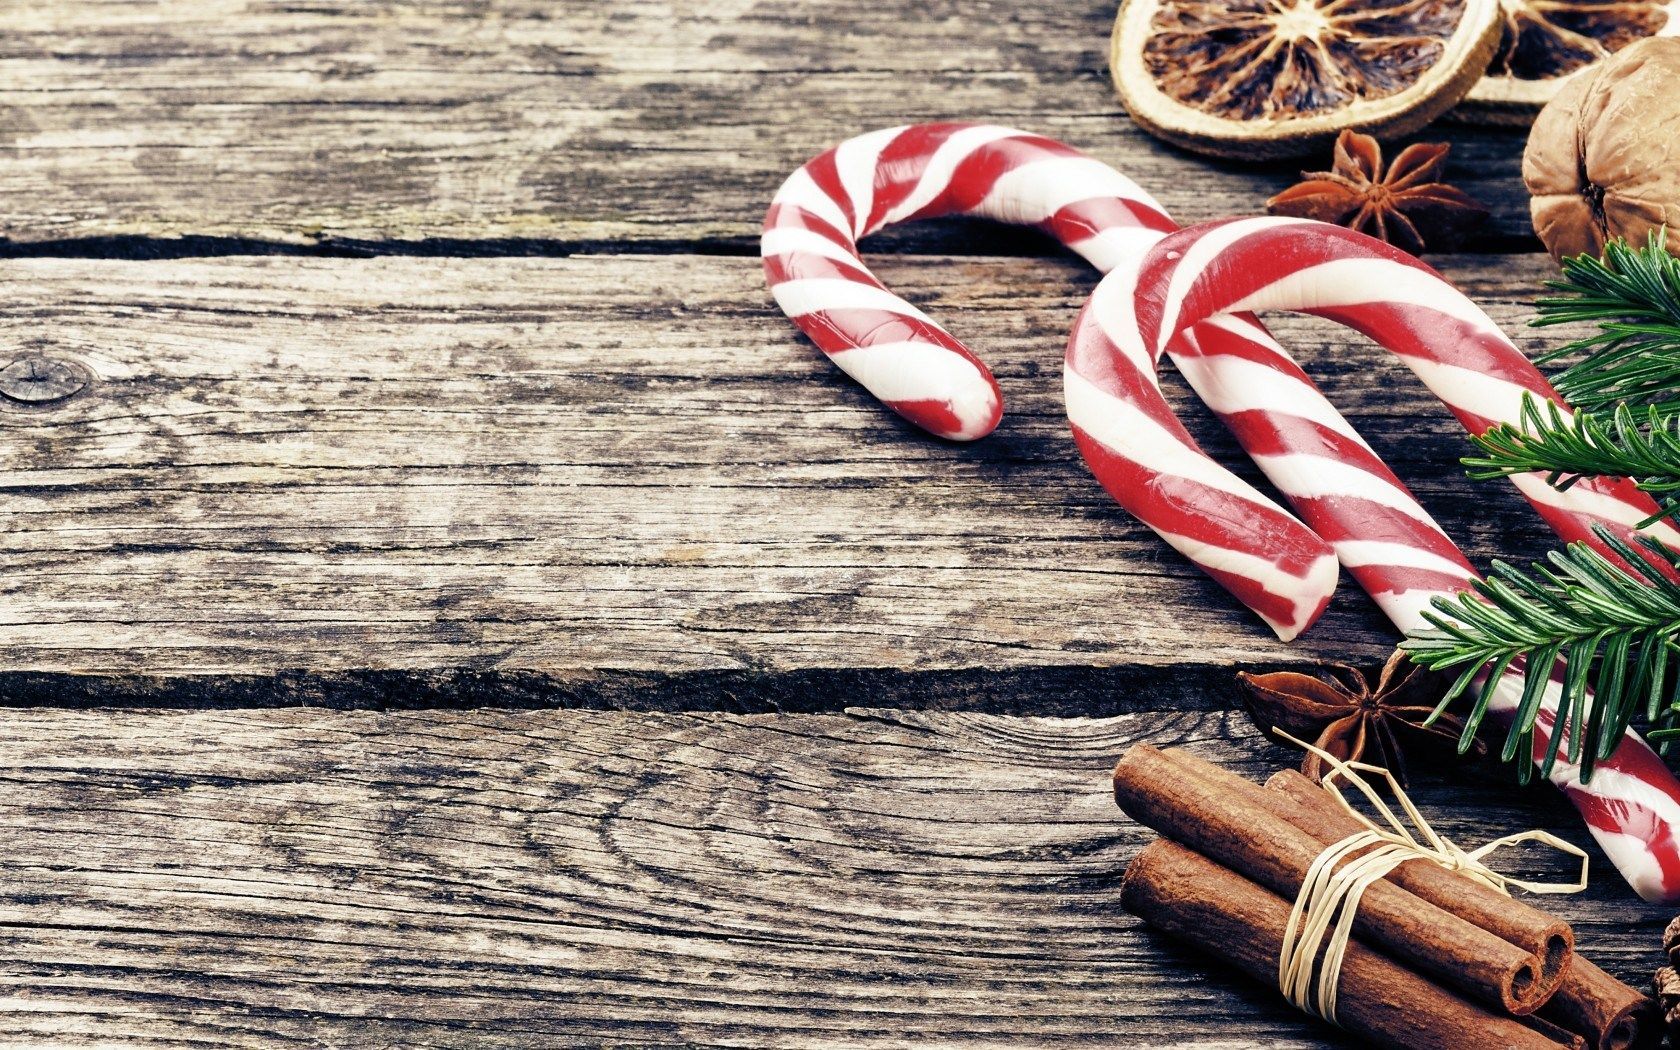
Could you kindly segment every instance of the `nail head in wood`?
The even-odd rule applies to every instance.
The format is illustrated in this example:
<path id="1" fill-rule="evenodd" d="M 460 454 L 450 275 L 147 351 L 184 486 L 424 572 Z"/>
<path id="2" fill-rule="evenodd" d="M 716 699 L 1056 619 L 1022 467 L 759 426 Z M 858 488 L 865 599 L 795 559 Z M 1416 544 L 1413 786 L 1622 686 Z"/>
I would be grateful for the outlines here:
<path id="1" fill-rule="evenodd" d="M 84 370 L 70 361 L 38 355 L 30 355 L 14 360 L 0 369 L 0 394 L 13 401 L 30 404 L 44 404 L 63 400 L 84 389 L 88 383 L 88 377 Z"/>

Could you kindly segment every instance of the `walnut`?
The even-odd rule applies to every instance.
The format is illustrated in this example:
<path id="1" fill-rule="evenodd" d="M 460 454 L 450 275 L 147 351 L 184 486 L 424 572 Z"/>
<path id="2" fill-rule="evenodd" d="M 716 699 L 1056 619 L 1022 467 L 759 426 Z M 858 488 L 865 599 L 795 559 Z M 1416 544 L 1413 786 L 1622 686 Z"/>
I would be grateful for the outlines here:
<path id="1" fill-rule="evenodd" d="M 1653 37 L 1632 44 L 1568 83 L 1540 114 L 1532 130 L 1524 157 L 1523 176 L 1532 197 L 1531 208 L 1535 230 L 1555 259 L 1583 253 L 1600 255 L 1608 239 L 1619 237 L 1640 248 L 1650 233 L 1665 226 L 1680 227 L 1680 90 L 1680 37 Z M 1680 237 L 1669 237 L 1669 248 L 1680 255 Z"/>

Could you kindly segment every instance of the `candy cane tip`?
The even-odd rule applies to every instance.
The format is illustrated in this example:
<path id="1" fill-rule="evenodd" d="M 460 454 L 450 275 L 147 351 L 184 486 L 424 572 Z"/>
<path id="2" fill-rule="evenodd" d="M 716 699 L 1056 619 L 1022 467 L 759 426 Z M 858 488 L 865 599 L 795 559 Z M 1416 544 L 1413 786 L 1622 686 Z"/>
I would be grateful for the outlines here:
<path id="1" fill-rule="evenodd" d="M 991 434 L 1000 423 L 1003 412 L 1002 400 L 992 389 L 971 391 L 943 399 L 896 400 L 886 402 L 897 413 L 936 436 L 953 441 L 967 442 L 977 440 Z"/>
<path id="2" fill-rule="evenodd" d="M 1595 840 L 1640 898 L 1648 903 L 1668 905 L 1680 903 L 1680 887 L 1672 886 L 1662 864 L 1653 856 L 1645 841 L 1638 834 L 1626 834 L 1589 825 Z"/>
<path id="3" fill-rule="evenodd" d="M 1665 885 L 1643 885 L 1633 884 L 1634 891 L 1647 903 L 1658 905 L 1673 906 L 1680 903 L 1680 891 L 1671 890 Z"/>
<path id="4" fill-rule="evenodd" d="M 1316 623 L 1327 609 L 1339 581 L 1340 567 L 1338 559 L 1331 553 L 1313 561 L 1301 577 L 1300 598 L 1293 609 L 1294 615 L 1287 621 L 1278 620 L 1256 609 L 1262 619 L 1273 629 L 1280 641 L 1290 642 Z"/>

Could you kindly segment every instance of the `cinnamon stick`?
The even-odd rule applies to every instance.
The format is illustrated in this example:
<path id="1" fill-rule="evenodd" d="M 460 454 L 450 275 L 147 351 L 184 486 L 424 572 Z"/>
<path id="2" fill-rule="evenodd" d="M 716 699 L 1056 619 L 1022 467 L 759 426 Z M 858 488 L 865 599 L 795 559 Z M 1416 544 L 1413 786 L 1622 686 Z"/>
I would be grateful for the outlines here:
<path id="1" fill-rule="evenodd" d="M 1585 1036 L 1592 1050 L 1628 1050 L 1637 1039 L 1639 1008 L 1647 1001 L 1643 993 L 1621 982 L 1577 953 L 1567 959 L 1567 947 L 1574 939 L 1566 923 L 1530 905 L 1505 896 L 1472 879 L 1421 860 L 1401 865 L 1389 878 L 1414 894 L 1492 933 L 1541 955 L 1548 968 L 1567 962 L 1559 987 L 1540 1012 L 1543 1017 Z M 1280 799 L 1273 811 L 1327 845 L 1361 829 L 1360 823 L 1342 809 L 1319 784 L 1291 769 L 1272 776 L 1265 787 Z M 1557 960 L 1561 940 L 1566 958 Z"/>
<path id="2" fill-rule="evenodd" d="M 1415 895 L 1533 954 L 1540 969 L 1539 983 L 1561 985 L 1573 950 L 1573 933 L 1566 922 L 1481 883 L 1423 859 L 1402 864 L 1387 877 Z M 1268 807 L 1326 847 L 1365 827 L 1338 804 L 1323 787 L 1295 770 L 1277 773 L 1266 782 L 1264 797 L 1275 800 Z"/>
<path id="3" fill-rule="evenodd" d="M 1251 976 L 1275 986 L 1285 927 L 1290 918 L 1290 906 L 1284 899 L 1227 868 L 1173 842 L 1160 839 L 1139 853 L 1127 870 L 1121 892 L 1122 905 L 1156 929 L 1233 964 Z M 1581 1041 L 1546 1026 L 1530 1027 L 1525 1021 L 1501 1016 L 1450 991 L 1355 941 L 1349 944 L 1340 973 L 1336 1021 L 1346 1030 L 1365 1040 L 1395 1050 L 1465 1050 L 1472 1047 L 1494 1050 L 1549 1050 L 1582 1046 Z"/>
<path id="4" fill-rule="evenodd" d="M 1623 983 L 1577 953 L 1558 993 L 1543 1007 L 1542 1016 L 1572 1031 L 1584 1033 L 1592 1050 L 1627 1050 L 1639 1040 L 1640 1021 L 1647 998 L 1643 993 Z"/>
<path id="5" fill-rule="evenodd" d="M 1316 840 L 1251 797 L 1262 788 L 1183 752 L 1170 755 L 1143 743 L 1131 748 L 1115 767 L 1114 782 L 1117 802 L 1136 820 L 1277 893 L 1293 899 L 1323 846 Z M 1362 940 L 1412 964 L 1451 987 L 1516 1016 L 1534 1012 L 1556 988 L 1543 986 L 1531 953 L 1424 900 L 1391 882 L 1381 880 L 1368 888 L 1355 918 L 1354 932 Z"/>
<path id="6" fill-rule="evenodd" d="M 1556 1044 L 1571 1048 L 1571 1050 L 1590 1050 L 1590 1045 L 1584 1036 L 1545 1019 L 1538 1014 L 1514 1019 Z"/>

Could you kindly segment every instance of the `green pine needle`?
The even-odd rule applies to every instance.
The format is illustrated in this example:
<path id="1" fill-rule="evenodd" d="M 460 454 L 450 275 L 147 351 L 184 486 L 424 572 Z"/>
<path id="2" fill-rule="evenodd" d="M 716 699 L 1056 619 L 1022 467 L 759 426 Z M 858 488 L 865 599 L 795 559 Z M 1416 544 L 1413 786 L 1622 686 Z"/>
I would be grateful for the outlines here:
<path id="1" fill-rule="evenodd" d="M 1563 295 L 1539 299 L 1535 327 L 1582 322 L 1597 323 L 1599 333 L 1567 344 L 1537 359 L 1544 364 L 1582 353 L 1585 357 L 1556 376 L 1553 383 L 1566 401 L 1584 411 L 1610 410 L 1626 403 L 1656 406 L 1666 416 L 1680 409 L 1680 261 L 1665 250 L 1666 231 L 1652 233 L 1645 248 L 1636 249 L 1617 239 L 1606 246 L 1603 261 L 1585 254 L 1563 261 L 1562 280 L 1547 284 Z"/>
<path id="2" fill-rule="evenodd" d="M 1466 720 L 1460 747 L 1469 748 L 1507 668 L 1523 676 L 1523 691 L 1501 753 L 1504 760 L 1529 757 L 1548 678 L 1562 679 L 1551 746 L 1540 771 L 1546 776 L 1559 759 L 1579 764 L 1583 780 L 1590 777 L 1594 763 L 1611 755 L 1635 717 L 1642 716 L 1657 726 L 1651 737 L 1662 741 L 1680 735 L 1680 705 L 1670 659 L 1680 629 L 1680 554 L 1643 535 L 1632 546 L 1601 526 L 1594 533 L 1622 564 L 1583 542 L 1573 543 L 1527 573 L 1497 561 L 1487 579 L 1452 597 L 1437 597 L 1424 615 L 1434 629 L 1414 633 L 1403 645 L 1413 661 L 1438 672 L 1458 668 L 1458 679 L 1436 709 L 1435 718 L 1475 685 L 1476 700 Z M 1526 760 L 1520 766 L 1526 780 L 1532 768 Z"/>
<path id="3" fill-rule="evenodd" d="M 1532 776 L 1534 737 L 1548 692 L 1557 701 L 1550 745 L 1538 759 L 1544 776 L 1561 760 L 1580 764 L 1583 779 L 1614 750 L 1636 716 L 1654 723 L 1653 740 L 1680 739 L 1680 683 L 1671 670 L 1680 642 L 1680 554 L 1645 536 L 1631 545 L 1601 527 L 1594 530 L 1606 553 L 1586 543 L 1574 543 L 1526 572 L 1501 562 L 1466 592 L 1436 599 L 1424 618 L 1432 625 L 1403 643 L 1414 661 L 1433 669 L 1460 672 L 1435 716 L 1464 694 L 1474 693 L 1461 745 L 1469 747 L 1507 670 L 1523 677 L 1501 754 L 1506 761 L 1519 759 L 1523 780 Z M 1595 323 L 1598 332 L 1538 358 L 1543 363 L 1575 358 L 1553 381 L 1576 414 L 1540 398 L 1525 396 L 1519 425 L 1501 424 L 1475 439 L 1480 453 L 1464 461 L 1478 480 L 1537 471 L 1560 489 L 1587 477 L 1629 478 L 1654 494 L 1680 494 L 1680 260 L 1667 253 L 1661 232 L 1639 250 L 1614 240 L 1601 260 L 1583 255 L 1564 261 L 1562 279 L 1548 285 L 1561 294 L 1539 300 L 1536 326 Z M 1660 513 L 1643 524 L 1680 512 L 1680 495 L 1670 495 Z"/>
<path id="4" fill-rule="evenodd" d="M 1535 471 L 1546 474 L 1548 483 L 1565 490 L 1584 477 L 1636 478 L 1640 488 L 1657 495 L 1680 491 L 1680 414 L 1666 414 L 1656 406 L 1647 406 L 1642 418 L 1624 403 L 1602 412 L 1580 412 L 1570 419 L 1557 404 L 1524 394 L 1521 425 L 1500 424 L 1472 439 L 1484 454 L 1463 458 L 1472 478 L 1482 480 Z M 1640 528 L 1680 511 L 1680 503 L 1669 497 L 1658 514 L 1640 524 Z"/>

